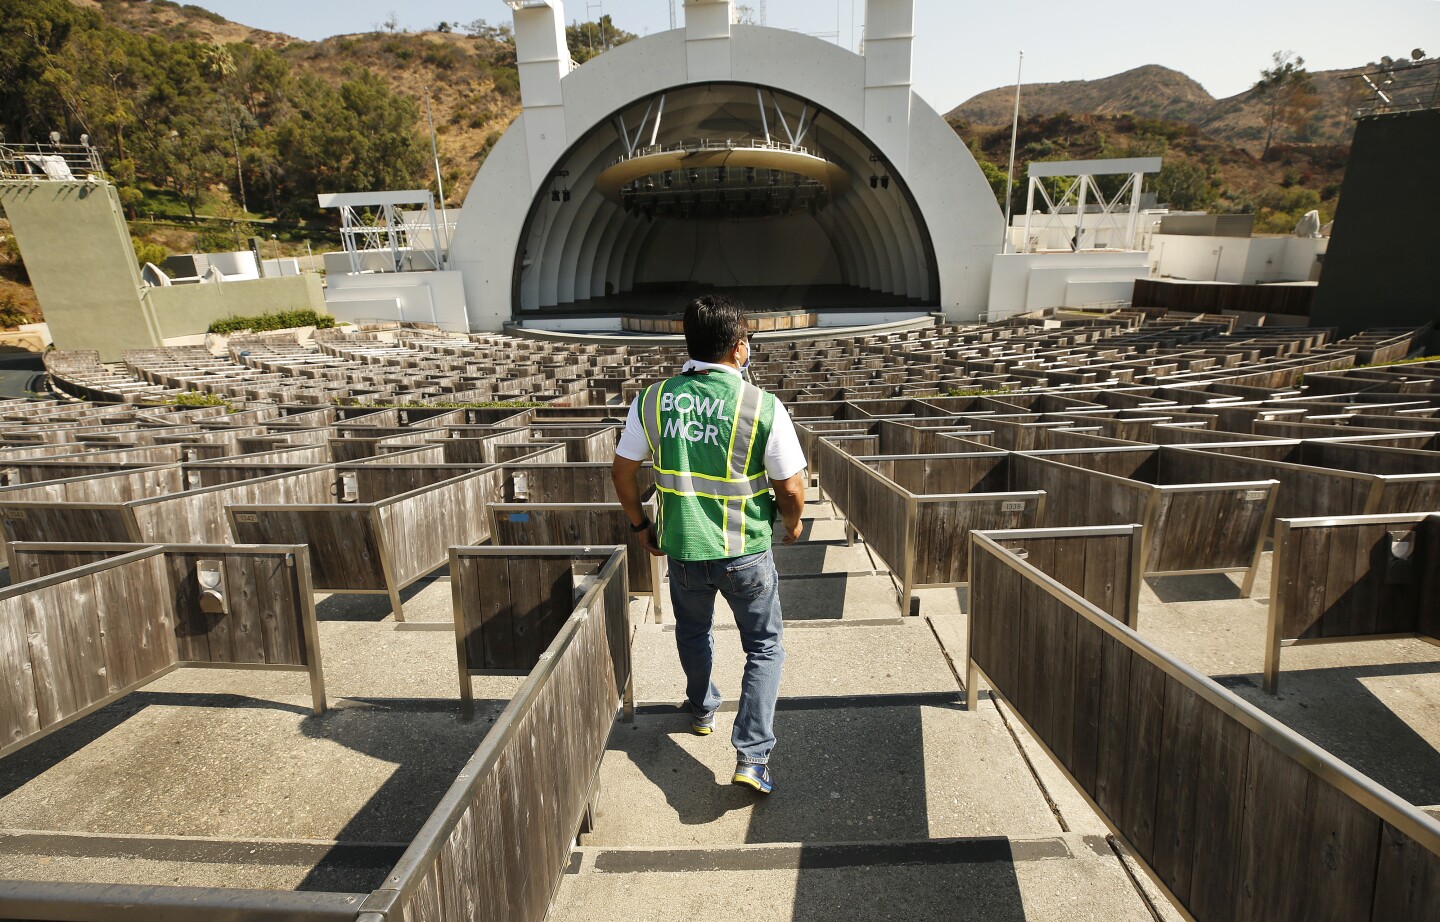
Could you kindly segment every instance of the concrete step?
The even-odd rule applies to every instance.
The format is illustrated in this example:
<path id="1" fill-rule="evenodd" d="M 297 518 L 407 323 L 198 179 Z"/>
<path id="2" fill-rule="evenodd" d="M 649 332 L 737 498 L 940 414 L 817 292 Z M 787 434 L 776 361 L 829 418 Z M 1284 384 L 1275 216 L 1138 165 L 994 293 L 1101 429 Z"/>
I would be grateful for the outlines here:
<path id="1" fill-rule="evenodd" d="M 848 623 L 843 629 L 805 622 L 789 626 L 784 639 L 787 655 L 783 668 L 782 695 L 795 697 L 844 696 L 914 693 L 956 693 L 959 686 L 931 632 L 918 618 L 899 623 L 898 619 L 887 623 Z M 639 702 L 679 703 L 684 697 L 684 675 L 680 668 L 672 626 L 648 625 L 638 628 L 633 641 L 633 655 L 636 697 Z M 715 682 L 728 699 L 734 702 L 744 664 L 739 634 L 733 627 L 715 631 Z"/>
<path id="2" fill-rule="evenodd" d="M 736 756 L 728 741 L 734 715 L 722 710 L 711 737 L 691 735 L 686 715 L 673 708 L 642 710 L 632 725 L 617 726 L 601 769 L 602 798 L 597 826 L 585 844 L 600 846 L 728 846 L 775 842 L 894 841 L 947 837 L 1050 835 L 1062 829 L 997 711 L 989 706 L 969 715 L 956 694 L 824 698 L 782 698 L 776 719 L 777 746 L 771 764 L 776 777 L 777 792 L 765 798 L 730 783 Z"/>
<path id="3" fill-rule="evenodd" d="M 1153 922 L 1154 917 L 1103 837 L 1066 834 L 1035 837 L 1017 836 L 906 841 L 660 849 L 582 848 L 578 867 L 564 878 L 548 918 L 553 922 L 622 919 L 632 922 L 670 922 L 679 918 L 696 922 L 869 922 L 875 920 L 942 922 Z"/>

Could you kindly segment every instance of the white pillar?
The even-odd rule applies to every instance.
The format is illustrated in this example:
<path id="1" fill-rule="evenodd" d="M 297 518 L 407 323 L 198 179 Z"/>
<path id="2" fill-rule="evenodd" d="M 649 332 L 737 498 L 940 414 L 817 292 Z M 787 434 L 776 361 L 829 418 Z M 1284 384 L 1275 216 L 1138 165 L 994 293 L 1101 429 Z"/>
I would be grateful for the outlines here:
<path id="1" fill-rule="evenodd" d="M 728 80 L 732 78 L 730 40 L 733 15 L 732 0 L 685 0 L 684 11 L 688 76 L 691 82 L 710 80 Z"/>
<path id="2" fill-rule="evenodd" d="M 904 173 L 908 165 L 914 28 L 914 0 L 867 0 L 865 28 L 865 135 L 881 146 L 883 154 L 899 173 Z"/>
<path id="3" fill-rule="evenodd" d="M 564 117 L 561 81 L 571 70 L 572 64 L 565 38 L 563 0 L 525 0 L 524 5 L 512 4 L 524 128 L 528 149 L 531 191 L 539 190 L 549 179 L 549 165 L 557 162 L 569 144 Z"/>

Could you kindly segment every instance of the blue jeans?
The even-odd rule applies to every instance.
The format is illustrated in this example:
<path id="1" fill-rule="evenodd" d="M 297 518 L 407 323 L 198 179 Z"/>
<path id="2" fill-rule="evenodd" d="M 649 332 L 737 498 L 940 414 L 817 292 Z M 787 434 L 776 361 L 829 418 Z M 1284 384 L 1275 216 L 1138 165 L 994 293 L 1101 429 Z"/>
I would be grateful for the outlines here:
<path id="1" fill-rule="evenodd" d="M 774 717 L 784 658 L 782 617 L 779 592 L 779 580 L 771 550 L 760 553 L 706 561 L 669 560 L 670 594 L 676 622 L 676 639 L 680 661 L 687 678 L 687 703 L 695 715 L 710 715 L 721 705 L 721 694 L 711 679 L 714 654 L 712 630 L 716 593 L 723 595 L 733 612 L 746 660 L 732 742 L 742 763 L 767 764 L 775 744 Z"/>

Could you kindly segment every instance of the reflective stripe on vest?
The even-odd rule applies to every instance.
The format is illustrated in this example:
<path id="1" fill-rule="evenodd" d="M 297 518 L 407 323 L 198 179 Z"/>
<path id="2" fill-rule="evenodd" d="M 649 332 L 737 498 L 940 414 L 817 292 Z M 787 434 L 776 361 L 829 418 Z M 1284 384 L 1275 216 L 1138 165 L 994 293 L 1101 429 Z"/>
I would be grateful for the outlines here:
<path id="1" fill-rule="evenodd" d="M 722 534 L 707 531 L 708 537 L 693 534 L 675 537 L 676 545 L 692 541 L 691 545 L 718 540 L 726 556 L 738 555 L 744 551 L 746 542 L 747 502 L 768 497 L 770 486 L 764 471 L 746 474 L 752 462 L 766 395 L 760 388 L 737 378 L 736 408 L 729 420 L 729 439 L 721 452 L 711 454 L 711 462 L 726 466 L 723 474 L 676 469 L 682 465 L 688 466 L 683 455 L 675 459 L 666 455 L 666 439 L 662 413 L 667 388 L 675 379 L 652 385 L 640 397 L 640 420 L 651 452 L 656 486 L 663 493 L 718 503 L 710 509 L 719 519 Z M 664 515 L 665 504 L 662 497 L 662 545 L 671 544 L 666 539 L 669 523 Z M 673 401 L 678 404 L 686 395 L 682 393 Z M 699 441 L 692 436 L 681 435 L 691 442 Z M 712 372 L 723 376 L 727 372 Z"/>

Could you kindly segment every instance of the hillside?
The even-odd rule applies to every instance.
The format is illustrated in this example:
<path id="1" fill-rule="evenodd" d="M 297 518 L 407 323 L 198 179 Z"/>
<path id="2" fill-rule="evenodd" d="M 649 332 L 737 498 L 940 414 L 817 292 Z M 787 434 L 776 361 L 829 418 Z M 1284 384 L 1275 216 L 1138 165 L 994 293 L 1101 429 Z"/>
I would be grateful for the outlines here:
<path id="1" fill-rule="evenodd" d="M 336 89 L 363 70 L 379 78 L 393 94 L 413 100 L 418 117 L 412 127 L 424 140 L 424 160 L 429 163 L 428 126 L 425 115 L 425 91 L 428 86 L 448 203 L 460 204 L 484 156 L 519 111 L 519 88 L 512 47 L 500 29 L 481 35 L 434 31 L 415 33 L 380 31 L 334 36 L 316 43 L 245 26 L 198 6 L 159 0 L 69 0 L 74 6 L 99 13 L 107 23 L 131 33 L 170 42 L 194 42 L 206 45 L 240 44 L 275 52 L 288 64 L 294 78 L 317 77 Z M 434 189 L 432 167 L 414 182 Z"/>
<path id="2" fill-rule="evenodd" d="M 138 0 L 69 0 L 77 7 L 99 13 L 111 22 L 138 34 L 153 35 L 172 41 L 193 41 L 212 44 L 243 42 L 264 47 L 280 47 L 295 41 L 291 36 L 251 28 L 242 24 L 231 22 L 220 15 L 195 5 Z"/>
<path id="3" fill-rule="evenodd" d="M 1022 89 L 1022 112 L 1028 115 L 1043 115 L 1066 112 L 1106 115 L 1134 114 L 1143 117 L 1195 122 L 1207 115 L 1216 101 L 1201 85 L 1182 73 L 1159 65 L 1147 65 L 1100 79 L 1024 85 Z M 959 119 L 979 125 L 1009 125 L 1013 114 L 1014 90 L 1012 86 L 992 89 L 979 94 L 947 113 L 948 120 Z"/>
<path id="4" fill-rule="evenodd" d="M 1147 65 L 1104 78 L 1044 84 L 1027 84 L 1022 87 L 1022 114 L 1029 116 L 1075 113 L 1109 115 L 1128 113 L 1141 117 L 1173 120 L 1195 125 L 1215 139 L 1259 153 L 1263 146 L 1266 122 L 1265 103 L 1250 90 L 1222 99 L 1214 99 L 1203 87 L 1182 73 L 1156 65 Z M 1345 78 L 1362 71 L 1364 67 L 1310 72 L 1318 99 L 1312 124 L 1301 134 L 1283 133 L 1278 140 L 1291 143 L 1344 144 L 1350 140 L 1351 112 L 1357 100 L 1357 86 Z M 1008 125 L 1013 111 L 1014 87 L 1000 87 L 980 93 L 948 112 L 947 118 L 984 126 Z"/>
<path id="5" fill-rule="evenodd" d="M 1264 161 L 1244 148 L 1218 140 L 1193 124 L 1125 115 L 1060 114 L 1023 116 L 1017 136 L 1017 163 L 1012 208 L 1023 212 L 1026 191 L 1025 166 L 1032 161 L 1144 156 L 1163 156 L 1164 165 L 1160 174 L 1146 177 L 1146 190 L 1157 192 L 1160 201 L 1180 209 L 1255 214 L 1258 233 L 1288 233 L 1305 210 L 1318 209 L 1326 221 L 1333 217 L 1348 153 L 1345 145 L 1276 145 Z M 981 126 L 953 118 L 952 125 L 969 146 L 1002 201 L 1011 126 Z"/>

